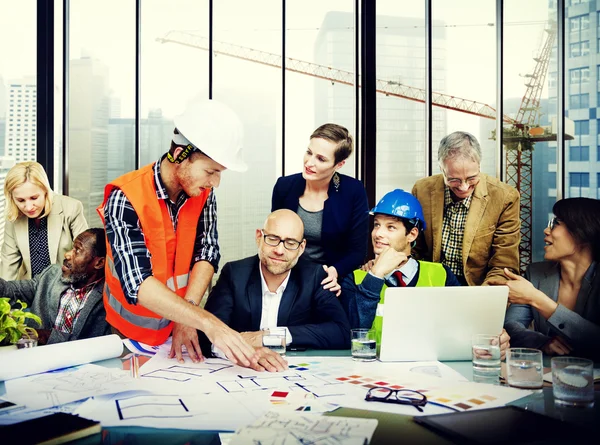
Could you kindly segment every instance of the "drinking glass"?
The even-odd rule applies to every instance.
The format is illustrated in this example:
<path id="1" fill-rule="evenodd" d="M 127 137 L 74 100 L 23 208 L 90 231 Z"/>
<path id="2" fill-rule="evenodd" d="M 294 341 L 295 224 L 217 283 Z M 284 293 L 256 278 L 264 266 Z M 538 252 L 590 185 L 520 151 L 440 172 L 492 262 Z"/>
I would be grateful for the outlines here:
<path id="1" fill-rule="evenodd" d="M 501 372 L 501 363 L 500 340 L 499 335 L 475 334 L 472 338 L 472 353 L 473 375 L 473 381 L 481 383 L 498 384 Z"/>
<path id="2" fill-rule="evenodd" d="M 263 331 L 262 342 L 263 346 L 266 347 L 283 356 L 285 356 L 286 350 L 286 328 L 276 328 L 270 328 L 267 330 Z"/>
<path id="3" fill-rule="evenodd" d="M 543 385 L 543 370 L 542 353 L 540 350 L 527 348 L 510 348 L 507 352 L 507 381 L 510 386 L 525 389 L 541 389 Z"/>
<path id="4" fill-rule="evenodd" d="M 371 329 L 351 329 L 351 352 L 353 360 L 360 361 L 372 361 L 376 359 L 377 344 L 375 331 Z"/>
<path id="5" fill-rule="evenodd" d="M 568 406 L 587 407 L 594 407 L 593 361 L 587 359 L 574 357 L 553 357 L 551 360 L 553 391 L 554 398 L 556 404 Z"/>

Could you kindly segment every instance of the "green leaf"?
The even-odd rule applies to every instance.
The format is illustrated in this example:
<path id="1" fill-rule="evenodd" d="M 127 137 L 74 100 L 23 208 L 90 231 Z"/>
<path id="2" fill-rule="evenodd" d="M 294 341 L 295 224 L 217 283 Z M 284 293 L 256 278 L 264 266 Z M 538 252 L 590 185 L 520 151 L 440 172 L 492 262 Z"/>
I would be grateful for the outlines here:
<path id="1" fill-rule="evenodd" d="M 27 326 L 26 321 L 31 320 L 39 326 L 41 326 L 41 320 L 39 316 L 29 311 L 25 311 L 27 304 L 21 300 L 17 300 L 15 304 L 21 306 L 11 309 L 9 298 L 0 298 L 0 341 L 7 339 L 12 343 L 16 343 L 20 338 L 25 337 L 37 336 L 37 332 L 34 328 Z"/>

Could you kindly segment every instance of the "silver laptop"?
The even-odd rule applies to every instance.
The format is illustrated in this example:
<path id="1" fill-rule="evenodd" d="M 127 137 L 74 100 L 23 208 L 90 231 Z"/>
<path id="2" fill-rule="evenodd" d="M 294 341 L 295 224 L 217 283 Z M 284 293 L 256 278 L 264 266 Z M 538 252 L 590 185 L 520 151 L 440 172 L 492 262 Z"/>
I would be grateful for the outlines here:
<path id="1" fill-rule="evenodd" d="M 386 361 L 471 360 L 471 343 L 473 334 L 499 334 L 502 330 L 507 303 L 508 293 L 508 286 L 468 286 L 463 287 L 405 287 L 387 288 L 383 307 L 378 308 L 378 314 L 383 309 L 383 325 L 379 360 Z"/>

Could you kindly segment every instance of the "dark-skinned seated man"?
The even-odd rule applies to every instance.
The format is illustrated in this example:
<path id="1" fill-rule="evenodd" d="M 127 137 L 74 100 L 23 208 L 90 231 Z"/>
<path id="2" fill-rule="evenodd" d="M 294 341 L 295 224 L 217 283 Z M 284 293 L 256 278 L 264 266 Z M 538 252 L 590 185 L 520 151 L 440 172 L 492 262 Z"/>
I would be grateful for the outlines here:
<path id="1" fill-rule="evenodd" d="M 106 315 L 102 299 L 104 280 L 104 270 L 106 251 L 104 228 L 93 228 L 84 231 L 76 237 L 71 250 L 65 253 L 65 258 L 62 265 L 57 264 L 51 265 L 33 279 L 27 280 L 6 281 L 0 278 L 0 296 L 8 297 L 12 305 L 18 300 L 25 302 L 34 314 L 41 318 L 42 325 L 29 324 L 40 332 L 40 344 L 49 344 L 107 335 L 111 333 L 110 325 L 105 320 Z"/>
<path id="2" fill-rule="evenodd" d="M 269 214 L 262 229 L 257 229 L 255 236 L 259 254 L 226 264 L 216 285 L 209 296 L 205 308 L 233 329 L 239 332 L 246 341 L 257 349 L 262 349 L 262 336 L 264 331 L 276 327 L 286 327 L 286 345 L 320 349 L 346 349 L 350 347 L 350 335 L 348 318 L 335 295 L 320 284 L 327 275 L 320 264 L 299 260 L 306 246 L 303 223 L 296 213 L 286 209 L 282 209 Z M 258 370 L 279 371 L 287 368 L 286 362 L 276 353 L 263 354 L 258 363 Z M 205 340 L 202 348 L 205 354 L 219 353 Z"/>

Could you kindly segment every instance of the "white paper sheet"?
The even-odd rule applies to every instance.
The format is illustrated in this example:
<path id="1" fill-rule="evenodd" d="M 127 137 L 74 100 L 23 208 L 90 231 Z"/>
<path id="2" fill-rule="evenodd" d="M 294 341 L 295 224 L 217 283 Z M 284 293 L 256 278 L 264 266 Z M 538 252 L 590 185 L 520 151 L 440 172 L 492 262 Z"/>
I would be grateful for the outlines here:
<path id="1" fill-rule="evenodd" d="M 324 445 L 365 445 L 369 443 L 378 423 L 377 419 L 365 419 L 341 417 L 328 417 L 303 413 L 284 413 L 277 411 L 270 411 L 251 424 L 237 431 L 235 435 L 231 438 L 230 445 L 255 445 L 304 444 L 308 443 Z"/>
<path id="2" fill-rule="evenodd" d="M 30 409 L 40 409 L 52 407 L 98 395 L 115 393 L 137 388 L 141 383 L 139 379 L 133 379 L 128 371 L 103 367 L 92 364 L 88 364 L 78 367 L 73 367 L 56 371 L 5 381 L 6 393 L 3 397 L 11 401 L 25 405 Z"/>
<path id="3" fill-rule="evenodd" d="M 340 390 L 341 395 L 329 398 L 328 401 L 346 407 L 411 415 L 420 415 L 490 408 L 500 406 L 531 394 L 531 391 L 471 382 L 455 371 L 440 362 L 358 362 L 346 357 L 291 357 L 288 361 L 291 370 L 297 371 L 303 378 L 312 375 L 325 380 L 342 382 L 344 386 Z M 382 386 L 394 389 L 410 389 L 426 394 L 428 401 L 421 414 L 414 406 L 377 402 L 368 402 L 363 399 L 372 386 Z"/>
<path id="4" fill-rule="evenodd" d="M 123 353 L 123 345 L 121 339 L 116 335 L 111 335 L 74 341 L 11 351 L 2 355 L 2 365 L 0 369 L 0 380 L 8 380 L 49 371 L 117 357 Z"/>
<path id="5" fill-rule="evenodd" d="M 208 394 L 197 396 L 170 394 L 156 394 L 146 391 L 131 391 L 123 393 L 96 397 L 85 402 L 76 412 L 80 416 L 102 422 L 103 427 L 124 426 L 138 426 L 154 428 L 168 428 L 198 430 L 233 431 L 242 425 L 250 423 L 266 411 L 266 407 L 246 395 L 240 397 L 224 394 Z"/>

